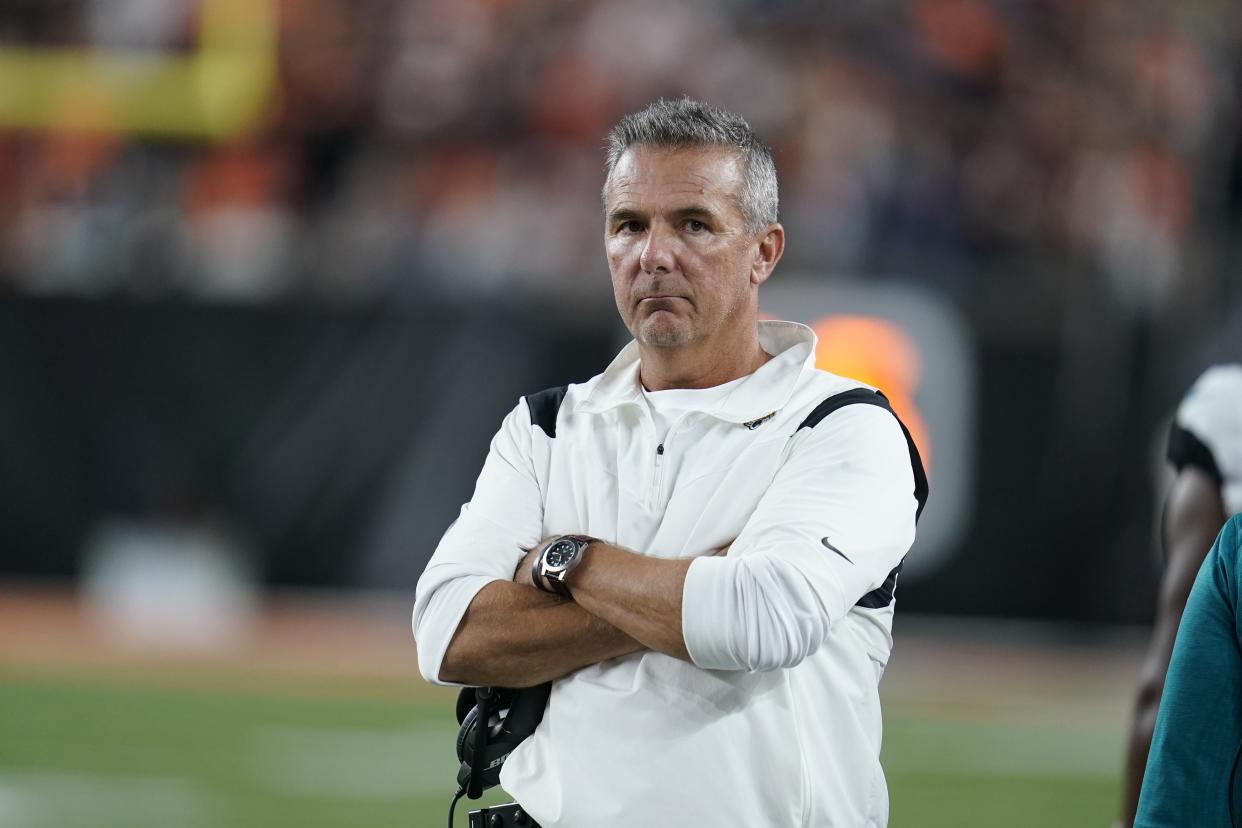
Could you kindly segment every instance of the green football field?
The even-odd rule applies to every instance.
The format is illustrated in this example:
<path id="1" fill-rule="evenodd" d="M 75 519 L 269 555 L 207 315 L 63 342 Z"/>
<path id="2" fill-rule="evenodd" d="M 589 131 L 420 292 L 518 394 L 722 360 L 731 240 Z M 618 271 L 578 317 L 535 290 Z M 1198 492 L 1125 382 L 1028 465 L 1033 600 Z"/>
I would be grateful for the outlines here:
<path id="1" fill-rule="evenodd" d="M 36 674 L 0 667 L 0 825 L 24 828 L 212 826 L 444 826 L 454 778 L 452 693 L 405 681 L 333 682 L 286 678 L 205 683 L 198 677 L 118 670 Z M 884 756 L 891 788 L 893 826 L 1106 827 L 1114 815 L 1122 735 L 1120 706 L 1110 702 L 1102 715 L 1071 668 L 1060 666 L 1060 692 L 1056 677 L 1017 699 L 1006 683 L 994 686 L 996 670 L 928 678 L 911 671 L 887 694 Z M 456 825 L 466 825 L 465 800 L 459 805 Z M 497 791 L 485 803 L 505 800 Z"/>
<path id="2" fill-rule="evenodd" d="M 196 649 L 176 640 L 126 637 L 70 589 L 8 589 L 0 589 L 0 828 L 164 828 L 366 826 L 443 827 L 456 781 L 454 690 L 429 686 L 419 678 L 408 624 L 409 596 L 308 595 L 270 598 L 245 635 L 218 649 Z M 884 759 L 891 791 L 891 824 L 900 828 L 1107 828 L 1115 815 L 1123 735 L 1146 631 L 1090 629 L 898 615 L 894 653 L 881 685 L 885 716 Z M 470 802 L 462 800 L 455 824 L 464 827 Z M 502 791 L 493 791 L 483 804 L 507 801 Z"/>

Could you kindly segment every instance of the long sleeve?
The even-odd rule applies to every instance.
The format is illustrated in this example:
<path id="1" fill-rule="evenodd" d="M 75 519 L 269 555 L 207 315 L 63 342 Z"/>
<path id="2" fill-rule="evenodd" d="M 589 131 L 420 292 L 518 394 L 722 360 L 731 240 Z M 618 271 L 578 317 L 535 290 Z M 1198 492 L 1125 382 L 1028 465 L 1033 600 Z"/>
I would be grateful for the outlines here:
<path id="1" fill-rule="evenodd" d="M 442 659 L 470 602 L 484 586 L 494 580 L 509 580 L 524 553 L 540 541 L 543 518 L 543 501 L 532 462 L 533 426 L 524 400 L 507 416 L 493 439 L 471 500 L 463 506 L 459 517 L 445 533 L 417 585 L 412 624 L 417 646 L 420 671 L 426 680 L 438 684 Z"/>
<path id="2" fill-rule="evenodd" d="M 1239 598 L 1238 579 L 1242 562 L 1242 516 L 1236 516 L 1226 523 L 1196 577 L 1179 627 L 1157 719 L 1139 801 L 1135 828 L 1159 828 L 1230 825 L 1229 792 L 1235 780 L 1229 777 L 1242 742 L 1242 709 L 1238 706 L 1242 687 L 1242 649 L 1239 634 Z M 1235 805 L 1242 809 L 1242 799 L 1235 790 Z"/>
<path id="3" fill-rule="evenodd" d="M 760 671 L 794 666 L 817 650 L 835 622 L 845 616 L 863 596 L 880 586 L 902 559 L 913 541 L 917 505 L 909 450 L 899 425 L 892 413 L 872 405 L 853 405 L 835 412 L 814 427 L 798 431 L 788 457 L 726 557 L 697 558 L 689 568 L 683 591 L 683 634 L 692 662 L 703 668 Z"/>

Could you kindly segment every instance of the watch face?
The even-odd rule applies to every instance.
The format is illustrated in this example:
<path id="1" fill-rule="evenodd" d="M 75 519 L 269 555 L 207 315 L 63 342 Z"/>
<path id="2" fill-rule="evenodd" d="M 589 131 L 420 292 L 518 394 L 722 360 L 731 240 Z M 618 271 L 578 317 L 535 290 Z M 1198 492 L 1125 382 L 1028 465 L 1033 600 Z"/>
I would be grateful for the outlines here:
<path id="1" fill-rule="evenodd" d="M 559 540 L 547 550 L 545 557 L 546 566 L 552 568 L 557 568 L 562 567 L 569 563 L 575 556 L 577 548 L 575 544 L 567 540 Z"/>

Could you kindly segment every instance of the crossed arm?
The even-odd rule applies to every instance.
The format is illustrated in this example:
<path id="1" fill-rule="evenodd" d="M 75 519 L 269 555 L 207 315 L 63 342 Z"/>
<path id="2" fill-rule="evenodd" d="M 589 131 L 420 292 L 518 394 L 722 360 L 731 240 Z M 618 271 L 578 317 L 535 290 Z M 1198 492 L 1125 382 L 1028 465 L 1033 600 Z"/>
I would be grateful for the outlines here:
<path id="1" fill-rule="evenodd" d="M 495 581 L 485 586 L 472 600 L 443 658 L 440 676 L 441 681 L 478 685 L 525 686 L 558 678 L 590 664 L 649 648 L 689 661 L 682 632 L 681 613 L 683 584 L 691 559 L 669 560 L 648 557 L 595 540 L 569 579 L 574 597 L 572 602 L 538 591 L 531 585 L 530 568 L 542 542 L 529 552 L 519 565 L 511 582 Z"/>
<path id="2" fill-rule="evenodd" d="M 594 540 L 567 580 L 574 600 L 565 602 L 535 589 L 529 578 L 530 557 L 543 545 L 537 533 L 543 524 L 541 493 L 510 448 L 521 438 L 495 444 L 472 501 L 443 540 L 420 582 L 413 615 L 421 670 L 430 681 L 524 687 L 564 676 L 586 666 L 646 649 L 689 661 L 702 668 L 757 671 L 792 667 L 820 647 L 832 626 L 901 559 L 913 539 L 915 506 L 910 458 L 897 421 L 872 405 L 842 411 L 799 436 L 799 443 L 751 512 L 726 558 L 705 549 L 698 557 L 670 559 Z M 850 556 L 829 554 L 820 541 L 826 535 Z"/>

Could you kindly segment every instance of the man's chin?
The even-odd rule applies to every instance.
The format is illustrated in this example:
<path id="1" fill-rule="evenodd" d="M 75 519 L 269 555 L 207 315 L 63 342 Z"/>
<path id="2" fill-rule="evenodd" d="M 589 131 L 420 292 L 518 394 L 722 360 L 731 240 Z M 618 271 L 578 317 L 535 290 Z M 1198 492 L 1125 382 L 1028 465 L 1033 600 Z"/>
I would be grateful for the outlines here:
<path id="1" fill-rule="evenodd" d="M 637 338 L 645 346 L 664 349 L 678 347 L 689 343 L 693 338 L 693 333 L 689 326 L 675 321 L 669 321 L 654 319 L 648 319 L 640 326 Z"/>

